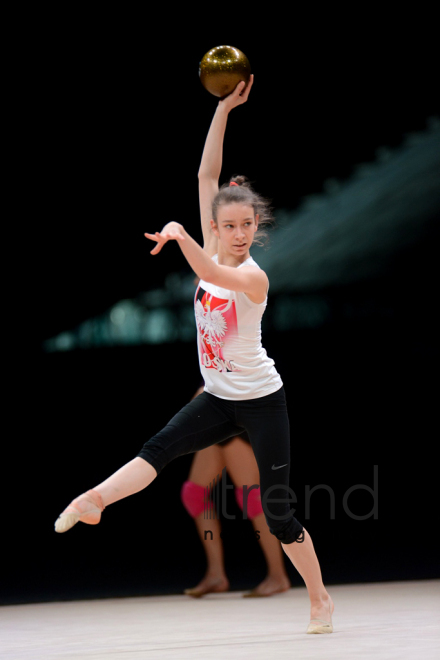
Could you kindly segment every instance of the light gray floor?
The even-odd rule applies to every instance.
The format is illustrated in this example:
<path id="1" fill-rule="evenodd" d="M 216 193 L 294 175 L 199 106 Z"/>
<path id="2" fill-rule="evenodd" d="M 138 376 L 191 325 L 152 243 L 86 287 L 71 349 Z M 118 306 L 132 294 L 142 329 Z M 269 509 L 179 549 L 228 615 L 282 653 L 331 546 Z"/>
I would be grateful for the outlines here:
<path id="1" fill-rule="evenodd" d="M 211 595 L 199 600 L 181 596 L 166 596 L 10 606 L 0 608 L 0 659 L 79 659 L 83 660 L 193 659 L 203 658 L 216 660 L 293 658 L 303 660 L 318 658 L 322 660 L 362 658 L 412 660 L 440 660 L 440 581 L 415 581 L 361 585 L 334 586 L 328 589 L 335 603 L 334 623 L 335 633 L 328 635 L 306 635 L 309 605 L 305 588 L 295 588 L 277 596 L 265 599 L 243 599 L 241 593 Z"/>

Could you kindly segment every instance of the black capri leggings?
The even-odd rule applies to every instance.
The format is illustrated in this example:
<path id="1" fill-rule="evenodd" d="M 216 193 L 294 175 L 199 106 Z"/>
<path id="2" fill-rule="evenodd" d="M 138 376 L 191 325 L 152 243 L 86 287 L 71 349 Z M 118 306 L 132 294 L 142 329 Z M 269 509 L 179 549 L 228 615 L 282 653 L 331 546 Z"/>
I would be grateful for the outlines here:
<path id="1" fill-rule="evenodd" d="M 260 479 L 260 487 L 263 509 L 270 532 L 285 544 L 304 541 L 303 527 L 291 514 L 292 492 L 289 487 L 290 449 L 290 437 L 288 416 L 284 388 L 276 392 L 257 399 L 238 401 L 225 400 L 204 392 L 183 407 L 160 432 L 147 441 L 138 456 L 150 463 L 158 473 L 171 461 L 180 456 L 198 451 L 229 438 L 240 434 L 245 430 L 249 436 L 259 469 Z"/>

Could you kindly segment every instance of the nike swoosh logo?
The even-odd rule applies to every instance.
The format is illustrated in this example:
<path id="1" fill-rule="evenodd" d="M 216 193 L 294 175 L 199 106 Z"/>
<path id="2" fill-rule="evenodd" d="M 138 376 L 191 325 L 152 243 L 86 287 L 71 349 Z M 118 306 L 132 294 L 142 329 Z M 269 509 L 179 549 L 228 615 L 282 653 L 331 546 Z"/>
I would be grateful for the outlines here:
<path id="1" fill-rule="evenodd" d="M 272 468 L 272 470 L 276 470 L 286 466 L 289 464 L 284 464 L 286 465 L 277 466 L 273 465 Z"/>

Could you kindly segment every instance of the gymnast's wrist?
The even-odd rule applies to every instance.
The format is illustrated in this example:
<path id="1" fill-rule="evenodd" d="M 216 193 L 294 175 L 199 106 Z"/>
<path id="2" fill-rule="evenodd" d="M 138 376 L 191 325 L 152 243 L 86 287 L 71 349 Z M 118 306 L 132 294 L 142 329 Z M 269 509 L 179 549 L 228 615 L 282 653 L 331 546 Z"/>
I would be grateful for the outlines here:
<path id="1" fill-rule="evenodd" d="M 175 221 L 171 221 L 164 226 L 162 231 L 171 230 L 177 230 L 181 233 L 183 233 L 184 229 L 182 225 L 179 223 Z"/>

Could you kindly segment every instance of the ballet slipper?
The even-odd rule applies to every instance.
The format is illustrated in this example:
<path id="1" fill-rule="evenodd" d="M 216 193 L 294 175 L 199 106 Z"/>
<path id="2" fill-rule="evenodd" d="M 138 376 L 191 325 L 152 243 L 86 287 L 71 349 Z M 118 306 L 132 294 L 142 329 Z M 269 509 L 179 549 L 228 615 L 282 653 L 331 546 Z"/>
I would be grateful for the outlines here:
<path id="1" fill-rule="evenodd" d="M 330 621 L 327 621 L 315 618 L 311 619 L 307 630 L 307 634 L 320 634 L 331 633 L 333 632 L 332 617 L 332 605 L 329 605 Z"/>
<path id="2" fill-rule="evenodd" d="M 310 622 L 307 630 L 307 634 L 316 634 L 333 633 L 333 623 L 318 619 L 312 619 Z"/>
<path id="3" fill-rule="evenodd" d="M 55 523 L 55 532 L 62 533 L 69 530 L 79 521 L 83 522 L 87 524 L 95 525 L 99 523 L 101 518 L 101 514 L 105 507 L 104 507 L 100 493 L 93 490 L 89 490 L 71 502 L 71 503 L 59 516 Z"/>

